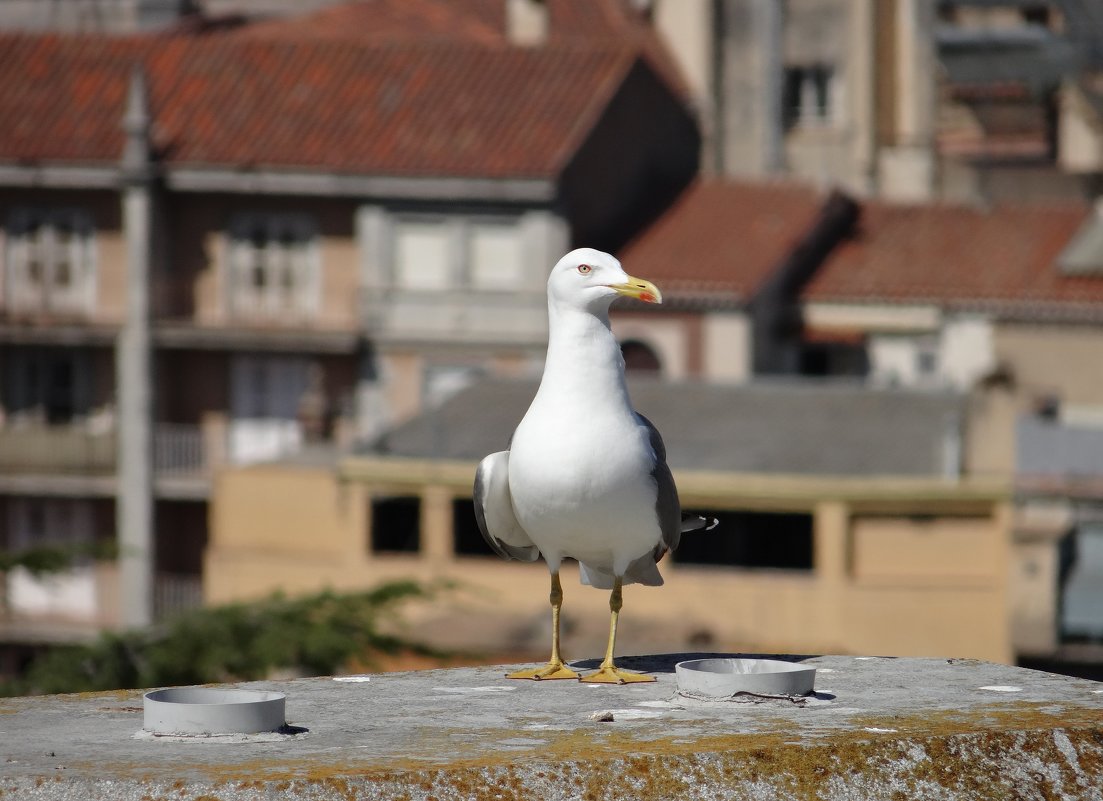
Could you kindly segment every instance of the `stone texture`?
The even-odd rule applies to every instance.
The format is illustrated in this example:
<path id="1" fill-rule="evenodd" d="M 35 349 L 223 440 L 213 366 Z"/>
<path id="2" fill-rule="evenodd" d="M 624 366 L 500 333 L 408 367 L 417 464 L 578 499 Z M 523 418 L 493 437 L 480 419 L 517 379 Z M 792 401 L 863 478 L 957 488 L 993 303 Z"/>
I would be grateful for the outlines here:
<path id="1" fill-rule="evenodd" d="M 817 666 L 816 697 L 802 706 L 787 700 L 696 701 L 678 696 L 673 664 L 700 654 L 625 658 L 624 667 L 655 672 L 657 683 L 617 687 L 505 680 L 505 666 L 373 675 L 354 681 L 319 678 L 239 685 L 286 692 L 289 734 L 260 737 L 174 739 L 142 736 L 142 693 L 133 691 L 0 700 L 0 798 L 55 799 L 343 799 L 781 799 L 818 797 L 828 799 L 1103 798 L 1103 684 L 971 660 L 828 657 L 793 657 Z"/>

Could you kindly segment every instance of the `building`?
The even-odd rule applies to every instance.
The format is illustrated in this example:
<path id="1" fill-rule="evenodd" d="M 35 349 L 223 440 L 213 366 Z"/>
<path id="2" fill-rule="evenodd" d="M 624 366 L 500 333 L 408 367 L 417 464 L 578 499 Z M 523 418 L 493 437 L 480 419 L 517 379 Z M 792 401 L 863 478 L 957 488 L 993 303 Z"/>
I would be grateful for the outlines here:
<path id="1" fill-rule="evenodd" d="M 873 202 L 865 203 L 853 236 L 833 251 L 801 293 L 805 346 L 827 353 L 828 362 L 865 363 L 867 380 L 878 385 L 955 387 L 971 395 L 973 421 L 964 447 L 966 471 L 973 476 L 1005 476 L 1015 485 L 1015 560 L 1012 577 L 1016 648 L 1021 654 L 1050 656 L 1075 643 L 1100 639 L 1103 604 L 1100 552 L 1103 455 L 1103 261 L 1098 210 L 1080 204 L 980 209 L 955 205 L 914 206 Z"/>
<path id="2" fill-rule="evenodd" d="M 612 318 L 615 333 L 624 345 L 629 368 L 637 366 L 631 356 L 640 345 L 653 352 L 663 377 L 675 380 L 690 378 L 722 383 L 743 382 L 762 375 L 799 373 L 800 348 L 791 343 L 799 337 L 800 319 L 794 312 L 798 290 L 820 266 L 827 253 L 848 235 L 858 214 L 858 203 L 838 191 L 827 193 L 789 182 L 701 180 L 693 184 L 661 215 L 618 253 L 631 272 L 659 283 L 665 296 L 662 309 L 614 308 Z"/>
<path id="3" fill-rule="evenodd" d="M 697 130 L 652 36 L 631 27 L 571 43 L 557 35 L 558 16 L 520 34 L 504 15 L 427 28 L 418 16 L 390 15 L 386 38 L 347 34 L 372 28 L 371 13 L 390 14 L 389 4 L 349 4 L 300 19 L 224 25 L 185 25 L 138 35 L 10 33 L 0 35 L 0 219 L 3 229 L 0 305 L 0 522 L 5 546 L 118 538 L 119 567 L 93 565 L 46 585 L 27 576 L 10 576 L 5 638 L 58 638 L 107 624 L 144 625 L 161 611 L 197 601 L 212 473 L 220 465 L 263 461 L 313 444 L 346 445 L 416 413 L 423 403 L 483 373 L 522 373 L 537 366 L 544 328 L 542 292 L 545 268 L 577 241 L 614 249 L 691 179 L 697 164 Z"/>
<path id="4" fill-rule="evenodd" d="M 718 516 L 718 529 L 690 537 L 662 564 L 666 587 L 628 587 L 620 632 L 623 652 L 696 648 L 760 652 L 932 654 L 1010 661 L 1013 655 L 1008 617 L 1009 495 L 1007 484 L 959 476 L 957 436 L 967 407 L 959 392 L 867 389 L 853 384 L 773 382 L 726 386 L 640 379 L 631 386 L 633 401 L 665 434 L 669 455 L 684 507 Z M 279 588 L 292 592 L 355 587 L 388 578 L 410 577 L 447 586 L 438 601 L 410 618 L 418 633 L 436 644 L 486 653 L 542 653 L 546 646 L 546 568 L 541 564 L 505 563 L 489 550 L 475 525 L 470 492 L 477 460 L 504 447 L 535 391 L 535 382 L 489 381 L 465 389 L 437 408 L 390 432 L 374 446 L 337 462 L 286 461 L 223 472 L 218 481 L 205 574 L 206 597 L 213 603 L 261 597 Z M 606 636 L 607 594 L 576 585 L 570 565 L 564 567 L 566 649 L 575 658 L 599 654 Z"/>
<path id="5" fill-rule="evenodd" d="M 318 10 L 312 27 L 328 36 L 384 38 L 408 34 L 415 25 L 420 36 L 473 34 L 486 43 L 507 30 L 521 42 L 560 38 L 576 41 L 644 31 L 666 43 L 659 59 L 679 75 L 703 128 L 703 171 L 714 177 L 754 178 L 782 176 L 819 186 L 838 186 L 853 194 L 911 200 L 941 199 L 973 202 L 1092 197 L 1100 174 L 1099 74 L 1103 47 L 1103 22 L 1094 4 L 1080 0 L 728 0 L 520 0 L 403 4 L 373 0 L 350 14 L 347 3 L 330 0 L 55 0 L 40 3 L 9 0 L 0 11 L 0 25 L 35 30 L 128 32 L 186 26 L 195 28 L 281 26 L 283 19 Z"/>
<path id="6" fill-rule="evenodd" d="M 916 201 L 935 199 L 986 202 L 1090 198 L 1096 193 L 1100 164 L 1098 81 L 1103 25 L 1095 4 L 1078 0 L 795 0 L 781 3 L 770 0 L 681 0 L 649 3 L 651 22 L 670 44 L 701 113 L 705 142 L 703 168 L 712 176 L 742 179 L 778 176 L 823 187 L 838 186 L 853 195 Z"/>

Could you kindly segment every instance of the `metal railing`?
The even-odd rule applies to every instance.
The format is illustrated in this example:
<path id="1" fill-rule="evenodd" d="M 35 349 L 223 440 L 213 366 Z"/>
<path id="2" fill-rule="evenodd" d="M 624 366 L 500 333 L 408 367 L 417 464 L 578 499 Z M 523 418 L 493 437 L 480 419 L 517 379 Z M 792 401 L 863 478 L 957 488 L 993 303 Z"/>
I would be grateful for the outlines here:
<path id="1" fill-rule="evenodd" d="M 209 465 L 205 439 L 202 430 L 197 426 L 173 424 L 159 424 L 154 427 L 153 442 L 153 468 L 156 473 L 202 473 L 208 471 Z"/>
<path id="2" fill-rule="evenodd" d="M 161 620 L 202 606 L 202 580 L 200 576 L 179 574 L 157 573 L 154 582 L 154 618 Z"/>

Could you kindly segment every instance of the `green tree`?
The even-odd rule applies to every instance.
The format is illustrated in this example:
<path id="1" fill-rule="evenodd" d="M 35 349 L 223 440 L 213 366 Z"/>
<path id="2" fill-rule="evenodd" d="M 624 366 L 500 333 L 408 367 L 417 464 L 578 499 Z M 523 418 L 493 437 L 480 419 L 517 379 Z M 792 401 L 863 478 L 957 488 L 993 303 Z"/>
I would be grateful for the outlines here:
<path id="1" fill-rule="evenodd" d="M 154 629 L 104 634 L 91 644 L 55 647 L 34 660 L 22 678 L 0 686 L 2 696 L 180 685 L 262 679 L 278 669 L 290 669 L 310 675 L 331 674 L 354 662 L 370 666 L 379 656 L 405 652 L 435 655 L 434 650 L 385 631 L 398 615 L 398 607 L 410 600 L 429 597 L 435 590 L 408 581 L 387 583 L 363 593 L 348 594 L 322 593 L 292 600 L 278 595 L 261 602 L 200 609 L 185 613 Z"/>

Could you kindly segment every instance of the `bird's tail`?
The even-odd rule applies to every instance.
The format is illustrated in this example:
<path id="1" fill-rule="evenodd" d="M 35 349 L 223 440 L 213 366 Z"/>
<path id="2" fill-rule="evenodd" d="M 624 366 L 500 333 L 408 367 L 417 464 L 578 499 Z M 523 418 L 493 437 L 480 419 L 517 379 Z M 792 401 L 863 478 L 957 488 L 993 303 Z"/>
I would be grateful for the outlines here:
<path id="1" fill-rule="evenodd" d="M 682 516 L 681 529 L 681 533 L 686 533 L 700 531 L 707 531 L 711 530 L 717 526 L 719 522 L 717 518 L 704 516 L 693 514 L 686 514 Z"/>

